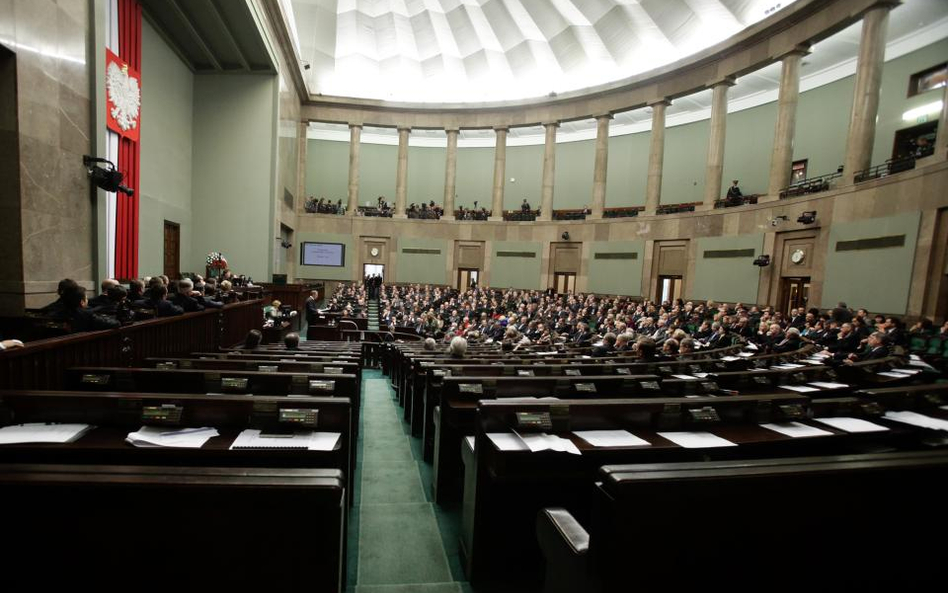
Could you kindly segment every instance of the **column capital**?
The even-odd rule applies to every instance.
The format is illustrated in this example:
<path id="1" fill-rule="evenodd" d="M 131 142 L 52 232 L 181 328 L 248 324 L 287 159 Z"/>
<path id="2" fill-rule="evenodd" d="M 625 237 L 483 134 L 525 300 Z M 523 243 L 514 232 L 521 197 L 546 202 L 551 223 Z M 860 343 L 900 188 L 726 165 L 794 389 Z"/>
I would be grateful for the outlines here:
<path id="1" fill-rule="evenodd" d="M 671 105 L 672 103 L 671 99 L 663 97 L 661 98 L 654 98 L 646 101 L 646 106 L 651 107 L 661 104 L 667 107 Z"/>
<path id="2" fill-rule="evenodd" d="M 719 86 L 723 86 L 730 87 L 736 85 L 736 77 L 733 75 L 728 75 L 723 77 L 708 84 L 707 87 L 712 89 Z"/>
<path id="3" fill-rule="evenodd" d="M 788 57 L 802 57 L 811 54 L 811 45 L 808 43 L 802 43 L 797 45 L 788 51 L 780 55 L 778 59 L 782 60 Z"/>
<path id="4" fill-rule="evenodd" d="M 356 128 L 360 129 L 364 126 L 363 125 L 362 123 L 348 123 L 348 127 L 351 129 Z"/>
<path id="5" fill-rule="evenodd" d="M 510 126 L 504 125 L 500 125 L 496 126 L 493 126 L 492 129 L 497 133 L 501 133 L 501 132 L 505 133 L 509 131 Z"/>
<path id="6" fill-rule="evenodd" d="M 561 125 L 559 121 L 547 121 L 545 122 L 541 122 L 541 124 L 544 128 L 553 126 L 551 127 L 557 128 Z"/>
<path id="7" fill-rule="evenodd" d="M 864 11 L 862 17 L 867 12 L 878 9 L 885 9 L 890 10 L 896 8 L 904 2 L 901 0 L 879 0 L 869 7 Z"/>
<path id="8" fill-rule="evenodd" d="M 397 130 L 399 133 L 403 132 L 410 133 L 412 128 L 409 126 L 405 126 L 399 125 L 398 127 L 397 125 Z"/>
<path id="9" fill-rule="evenodd" d="M 610 112 L 604 112 L 606 113 L 602 113 L 593 115 L 593 118 L 597 120 L 597 121 L 604 118 L 610 120 L 614 118 L 614 115 Z"/>
<path id="10" fill-rule="evenodd" d="M 449 133 L 455 133 L 455 134 L 459 133 L 460 129 L 458 126 L 454 126 L 456 127 L 445 127 L 444 130 L 446 134 Z"/>

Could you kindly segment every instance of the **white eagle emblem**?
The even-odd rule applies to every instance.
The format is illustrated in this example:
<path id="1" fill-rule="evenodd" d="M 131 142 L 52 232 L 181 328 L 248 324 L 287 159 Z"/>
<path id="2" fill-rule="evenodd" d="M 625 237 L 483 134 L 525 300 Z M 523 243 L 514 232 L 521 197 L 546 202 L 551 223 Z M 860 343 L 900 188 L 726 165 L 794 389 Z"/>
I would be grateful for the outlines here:
<path id="1" fill-rule="evenodd" d="M 122 130 L 127 130 L 137 127 L 137 121 L 140 110 L 140 89 L 138 79 L 129 76 L 127 66 L 119 67 L 117 63 L 113 62 L 108 66 L 106 81 L 109 98 L 112 104 L 110 114 Z"/>

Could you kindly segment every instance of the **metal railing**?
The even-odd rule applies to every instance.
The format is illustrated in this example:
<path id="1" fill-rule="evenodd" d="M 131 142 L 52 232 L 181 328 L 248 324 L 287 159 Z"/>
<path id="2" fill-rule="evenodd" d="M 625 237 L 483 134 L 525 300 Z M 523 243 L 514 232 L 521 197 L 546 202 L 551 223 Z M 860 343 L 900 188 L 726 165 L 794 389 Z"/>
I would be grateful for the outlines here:
<path id="1" fill-rule="evenodd" d="M 694 212 L 696 206 L 701 203 L 682 203 L 680 204 L 674 204 L 660 205 L 656 210 L 656 214 L 659 215 L 687 212 Z"/>
<path id="2" fill-rule="evenodd" d="M 750 204 L 757 204 L 760 194 L 752 194 L 739 197 L 740 198 L 727 198 L 716 200 L 714 204 L 714 209 L 737 207 Z"/>
<path id="3" fill-rule="evenodd" d="M 916 157 L 914 155 L 897 159 L 891 159 L 882 164 L 874 166 L 864 170 L 856 172 L 854 176 L 854 183 L 858 183 L 884 177 L 901 172 L 914 169 L 915 165 Z"/>
<path id="4" fill-rule="evenodd" d="M 603 216 L 605 218 L 617 218 L 634 217 L 638 216 L 640 212 L 644 211 L 644 207 L 616 207 L 614 208 L 608 208 L 604 209 Z"/>
<path id="5" fill-rule="evenodd" d="M 833 181 L 842 177 L 842 171 L 837 172 L 804 179 L 794 183 L 784 188 L 780 191 L 779 198 L 782 199 L 817 193 L 829 190 Z"/>

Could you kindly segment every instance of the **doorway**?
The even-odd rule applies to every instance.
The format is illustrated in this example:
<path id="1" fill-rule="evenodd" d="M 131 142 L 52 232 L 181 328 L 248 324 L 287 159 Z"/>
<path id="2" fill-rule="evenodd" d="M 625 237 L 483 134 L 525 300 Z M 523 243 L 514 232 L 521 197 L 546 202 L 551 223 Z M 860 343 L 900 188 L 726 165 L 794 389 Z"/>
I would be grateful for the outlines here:
<path id="1" fill-rule="evenodd" d="M 170 279 L 175 279 L 179 278 L 180 270 L 180 224 L 165 220 L 164 223 L 164 256 L 163 273 Z"/>
<path id="2" fill-rule="evenodd" d="M 564 273 L 560 272 L 554 274 L 554 285 L 553 287 L 557 294 L 561 294 L 574 293 L 576 286 L 576 273 Z"/>
<path id="3" fill-rule="evenodd" d="M 790 310 L 796 308 L 801 308 L 806 309 L 808 302 L 810 287 L 810 277 L 788 277 L 782 279 L 781 311 L 785 314 L 789 314 Z"/>
<path id="4" fill-rule="evenodd" d="M 458 268 L 457 285 L 457 289 L 462 292 L 479 285 L 479 270 L 474 268 Z"/>
<path id="5" fill-rule="evenodd" d="M 683 282 L 682 276 L 661 275 L 658 279 L 658 290 L 657 299 L 658 303 L 671 302 L 681 297 Z"/>
<path id="6" fill-rule="evenodd" d="M 381 276 L 384 282 L 384 265 L 380 264 L 364 264 L 363 269 L 363 278 L 370 276 Z"/>

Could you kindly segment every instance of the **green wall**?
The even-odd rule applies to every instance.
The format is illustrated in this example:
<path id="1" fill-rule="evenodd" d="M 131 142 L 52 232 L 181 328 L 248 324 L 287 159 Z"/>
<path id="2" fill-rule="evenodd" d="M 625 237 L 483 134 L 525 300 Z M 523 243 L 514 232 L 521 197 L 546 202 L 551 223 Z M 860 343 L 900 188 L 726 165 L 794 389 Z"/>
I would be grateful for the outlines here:
<path id="1" fill-rule="evenodd" d="M 777 108 L 775 103 L 769 103 L 758 107 L 728 114 L 726 127 L 726 143 L 722 182 L 722 199 L 735 178 L 739 181 L 739 186 L 745 195 L 766 193 L 768 189 L 770 164 L 773 146 Z"/>
<path id="2" fill-rule="evenodd" d="M 711 300 L 729 302 L 757 303 L 760 268 L 752 264 L 754 258 L 762 253 L 763 243 L 763 235 L 741 235 L 698 239 L 693 287 L 689 298 L 696 300 Z M 754 254 L 748 257 L 734 258 L 705 258 L 705 250 L 735 250 L 737 249 L 754 249 Z"/>
<path id="3" fill-rule="evenodd" d="M 834 172 L 845 162 L 846 140 L 853 93 L 853 83 L 854 77 L 850 76 L 830 84 L 801 93 L 798 104 L 793 155 L 793 160 L 808 159 L 807 176 L 811 177 Z M 773 122 L 770 133 L 771 140 L 773 136 Z M 766 192 L 767 186 L 766 181 L 762 188 Z M 767 171 L 770 165 L 768 156 Z M 775 121 L 776 114 L 771 121 Z"/>
<path id="4" fill-rule="evenodd" d="M 543 244 L 536 242 L 501 242 L 492 243 L 492 255 L 489 272 L 489 283 L 491 288 L 513 288 L 540 289 L 540 274 Z M 498 258 L 497 251 L 534 252 L 534 258 L 508 257 Z"/>
<path id="5" fill-rule="evenodd" d="M 609 144 L 607 179 L 606 207 L 644 206 L 647 180 L 649 146 L 650 140 L 648 132 L 611 137 Z"/>
<path id="6" fill-rule="evenodd" d="M 590 255 L 588 262 L 588 291 L 605 294 L 617 294 L 631 296 L 640 296 L 645 242 L 640 241 L 625 241 L 595 242 L 591 244 Z M 621 253 L 637 253 L 636 259 L 596 259 L 596 253 Z"/>
<path id="7" fill-rule="evenodd" d="M 394 208 L 396 199 L 395 192 L 397 168 L 398 146 L 361 143 L 360 149 L 359 188 L 359 204 L 365 206 L 367 202 L 376 205 L 378 196 L 384 196 L 387 202 Z M 337 174 L 345 176 L 348 180 L 348 166 Z M 413 178 L 409 169 L 409 184 Z"/>
<path id="8" fill-rule="evenodd" d="M 145 84 L 142 88 L 142 105 L 145 115 L 141 122 L 141 162 L 139 234 L 139 269 L 141 275 L 158 275 L 164 271 L 164 220 L 180 224 L 180 263 L 182 271 L 203 271 L 203 267 L 197 269 L 191 255 L 192 213 L 192 109 L 194 89 L 194 77 L 188 68 L 167 45 L 146 19 L 142 26 L 142 73 L 159 84 Z"/>
<path id="9" fill-rule="evenodd" d="M 582 141 L 560 143 L 556 144 L 556 162 L 554 194 L 554 209 L 577 209 L 586 206 L 591 207 L 595 150 L 595 140 L 586 140 Z M 607 189 L 608 187 L 608 172 L 607 174 Z"/>
<path id="10" fill-rule="evenodd" d="M 472 208 L 474 200 L 478 201 L 478 208 L 483 207 L 491 209 L 494 157 L 494 148 L 470 148 L 458 149 L 456 169 L 456 207 Z"/>
<path id="11" fill-rule="evenodd" d="M 822 307 L 831 307 L 840 301 L 875 312 L 901 314 L 906 312 L 920 218 L 920 212 L 912 212 L 889 217 L 877 218 L 845 223 L 835 223 L 830 227 L 829 244 L 827 253 L 822 302 Z M 837 242 L 872 238 L 905 234 L 905 244 L 901 247 L 847 251 L 836 251 Z"/>
<path id="12" fill-rule="evenodd" d="M 666 129 L 661 204 L 672 204 L 703 201 L 707 154 L 709 121 L 704 120 L 688 124 Z M 645 161 L 648 157 L 646 152 Z"/>
<path id="13" fill-rule="evenodd" d="M 538 209 L 541 205 L 542 177 L 544 145 L 534 145 L 530 146 L 508 146 L 506 149 L 504 209 L 519 209 L 525 197 L 533 209 Z M 511 182 L 512 177 L 515 181 Z"/>
<path id="14" fill-rule="evenodd" d="M 334 202 L 342 198 L 343 205 L 348 205 L 348 178 L 349 156 L 349 143 L 333 141 L 308 139 L 307 143 L 305 189 L 305 197 L 313 196 L 317 198 L 324 197 Z"/>
<path id="15" fill-rule="evenodd" d="M 246 274 L 259 281 L 269 279 L 272 250 L 274 246 L 272 205 L 275 184 L 276 100 L 277 83 L 276 75 L 201 75 L 194 78 L 193 136 L 192 217 L 201 223 L 192 233 L 192 255 L 190 261 L 181 263 L 184 270 L 204 271 L 206 253 L 218 250 L 224 254 L 235 274 Z"/>
<path id="16" fill-rule="evenodd" d="M 446 155 L 446 148 L 419 147 L 409 146 L 408 153 L 408 193 L 406 207 L 412 203 L 429 203 L 433 201 L 437 204 L 443 204 Z"/>
<path id="17" fill-rule="evenodd" d="M 348 281 L 352 279 L 353 262 L 358 258 L 354 248 L 353 236 L 346 234 L 339 234 L 304 232 L 296 232 L 296 244 L 291 248 L 289 257 L 295 257 L 297 276 L 307 280 L 333 280 Z M 345 245 L 344 266 L 340 267 L 301 265 L 302 246 L 304 242 L 314 242 L 341 243 Z"/>
<path id="18" fill-rule="evenodd" d="M 409 283 L 447 284 L 446 278 L 447 252 L 451 245 L 448 241 L 429 239 L 398 238 L 398 245 L 396 276 L 396 282 Z M 405 253 L 404 249 L 438 250 L 438 254 Z"/>

